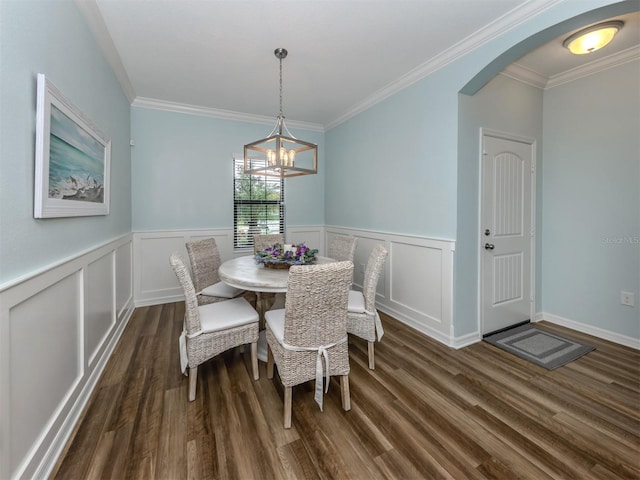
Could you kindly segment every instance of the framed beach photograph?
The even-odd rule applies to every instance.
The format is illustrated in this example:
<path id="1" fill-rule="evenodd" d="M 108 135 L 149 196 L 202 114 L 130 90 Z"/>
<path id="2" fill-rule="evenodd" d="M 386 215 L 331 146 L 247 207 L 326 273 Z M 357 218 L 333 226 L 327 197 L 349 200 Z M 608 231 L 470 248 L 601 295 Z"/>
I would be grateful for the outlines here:
<path id="1" fill-rule="evenodd" d="M 109 211 L 111 141 L 86 117 L 42 74 L 37 75 L 36 147 L 35 154 L 34 217 L 38 218 L 107 215 Z"/>

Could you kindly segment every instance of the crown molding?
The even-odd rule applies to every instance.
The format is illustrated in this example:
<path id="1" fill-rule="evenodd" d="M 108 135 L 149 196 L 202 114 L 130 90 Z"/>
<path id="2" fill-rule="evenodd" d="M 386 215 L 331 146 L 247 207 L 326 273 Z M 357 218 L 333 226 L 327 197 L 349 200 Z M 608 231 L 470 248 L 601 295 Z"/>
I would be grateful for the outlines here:
<path id="1" fill-rule="evenodd" d="M 513 63 L 504 69 L 500 74 L 508 77 L 520 82 L 543 90 L 547 85 L 548 79 L 547 77 L 537 72 L 517 63 Z"/>
<path id="2" fill-rule="evenodd" d="M 516 62 L 504 69 L 500 74 L 511 78 L 522 83 L 544 90 L 572 82 L 585 77 L 640 59 L 640 46 L 634 46 L 608 56 L 568 70 L 547 78 L 547 77 Z"/>
<path id="3" fill-rule="evenodd" d="M 208 117 L 226 120 L 240 121 L 258 124 L 263 124 L 273 126 L 275 122 L 275 117 L 269 117 L 238 112 L 179 103 L 160 100 L 144 97 L 136 97 L 131 106 L 165 111 L 169 112 L 203 116 Z M 322 125 L 312 123 L 288 120 L 287 118 L 286 123 L 289 128 L 301 129 L 311 131 L 325 132 Z"/>
<path id="4" fill-rule="evenodd" d="M 548 89 L 561 85 L 572 82 L 581 78 L 591 75 L 640 59 L 640 46 L 634 46 L 598 60 L 590 62 L 581 66 L 571 69 L 556 75 L 551 76 L 548 81 L 545 88 Z"/>
<path id="5" fill-rule="evenodd" d="M 127 74 L 121 59 L 105 24 L 95 0 L 75 0 L 76 5 L 87 23 L 113 71 L 126 97 L 131 104 L 135 97 L 135 91 Z"/>
<path id="6" fill-rule="evenodd" d="M 479 48 L 501 35 L 509 31 L 558 4 L 562 3 L 566 0 L 530 0 L 525 4 L 512 10 L 476 32 L 470 35 L 425 63 L 417 67 L 393 82 L 379 90 L 325 126 L 326 131 L 333 128 L 382 101 L 462 57 Z"/>

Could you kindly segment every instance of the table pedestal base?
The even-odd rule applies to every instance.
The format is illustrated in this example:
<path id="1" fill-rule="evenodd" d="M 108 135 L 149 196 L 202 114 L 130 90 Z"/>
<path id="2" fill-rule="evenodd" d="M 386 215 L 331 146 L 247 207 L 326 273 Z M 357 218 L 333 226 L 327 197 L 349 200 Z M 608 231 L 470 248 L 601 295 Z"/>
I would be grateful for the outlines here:
<path id="1" fill-rule="evenodd" d="M 263 362 L 267 362 L 268 353 L 267 352 L 267 348 L 266 330 L 262 330 L 259 334 L 257 353 L 258 360 Z"/>

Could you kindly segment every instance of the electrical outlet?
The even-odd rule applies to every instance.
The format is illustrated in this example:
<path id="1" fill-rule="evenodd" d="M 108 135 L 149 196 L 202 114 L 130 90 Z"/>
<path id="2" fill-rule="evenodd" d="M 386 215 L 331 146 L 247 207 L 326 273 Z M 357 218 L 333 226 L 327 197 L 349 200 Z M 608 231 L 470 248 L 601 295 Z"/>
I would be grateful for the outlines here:
<path id="1" fill-rule="evenodd" d="M 621 304 L 627 306 L 634 307 L 635 305 L 634 293 L 630 292 L 622 291 L 621 294 Z"/>

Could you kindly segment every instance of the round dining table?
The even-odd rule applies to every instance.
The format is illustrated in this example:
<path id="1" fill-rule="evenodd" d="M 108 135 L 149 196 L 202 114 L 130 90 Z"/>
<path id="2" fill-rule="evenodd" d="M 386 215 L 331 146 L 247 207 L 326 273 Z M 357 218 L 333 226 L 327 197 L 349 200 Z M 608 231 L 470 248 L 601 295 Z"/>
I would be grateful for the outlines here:
<path id="1" fill-rule="evenodd" d="M 224 262 L 219 268 L 219 276 L 222 281 L 236 288 L 258 292 L 283 293 L 287 291 L 288 275 L 288 269 L 269 268 L 257 262 L 253 255 L 249 255 L 235 258 Z M 336 262 L 332 259 L 327 257 L 318 257 L 314 264 L 322 264 Z"/>
<path id="2" fill-rule="evenodd" d="M 253 255 L 236 257 L 221 264 L 218 271 L 220 279 L 229 285 L 240 289 L 252 291 L 259 293 L 286 293 L 288 281 L 289 273 L 288 269 L 269 268 L 256 261 Z M 267 361 L 267 348 L 265 331 L 261 330 L 258 345 L 258 358 L 262 361 Z M 336 260 L 326 257 L 318 257 L 314 264 L 323 264 L 335 262 Z M 264 312 L 260 311 L 262 317 Z"/>

